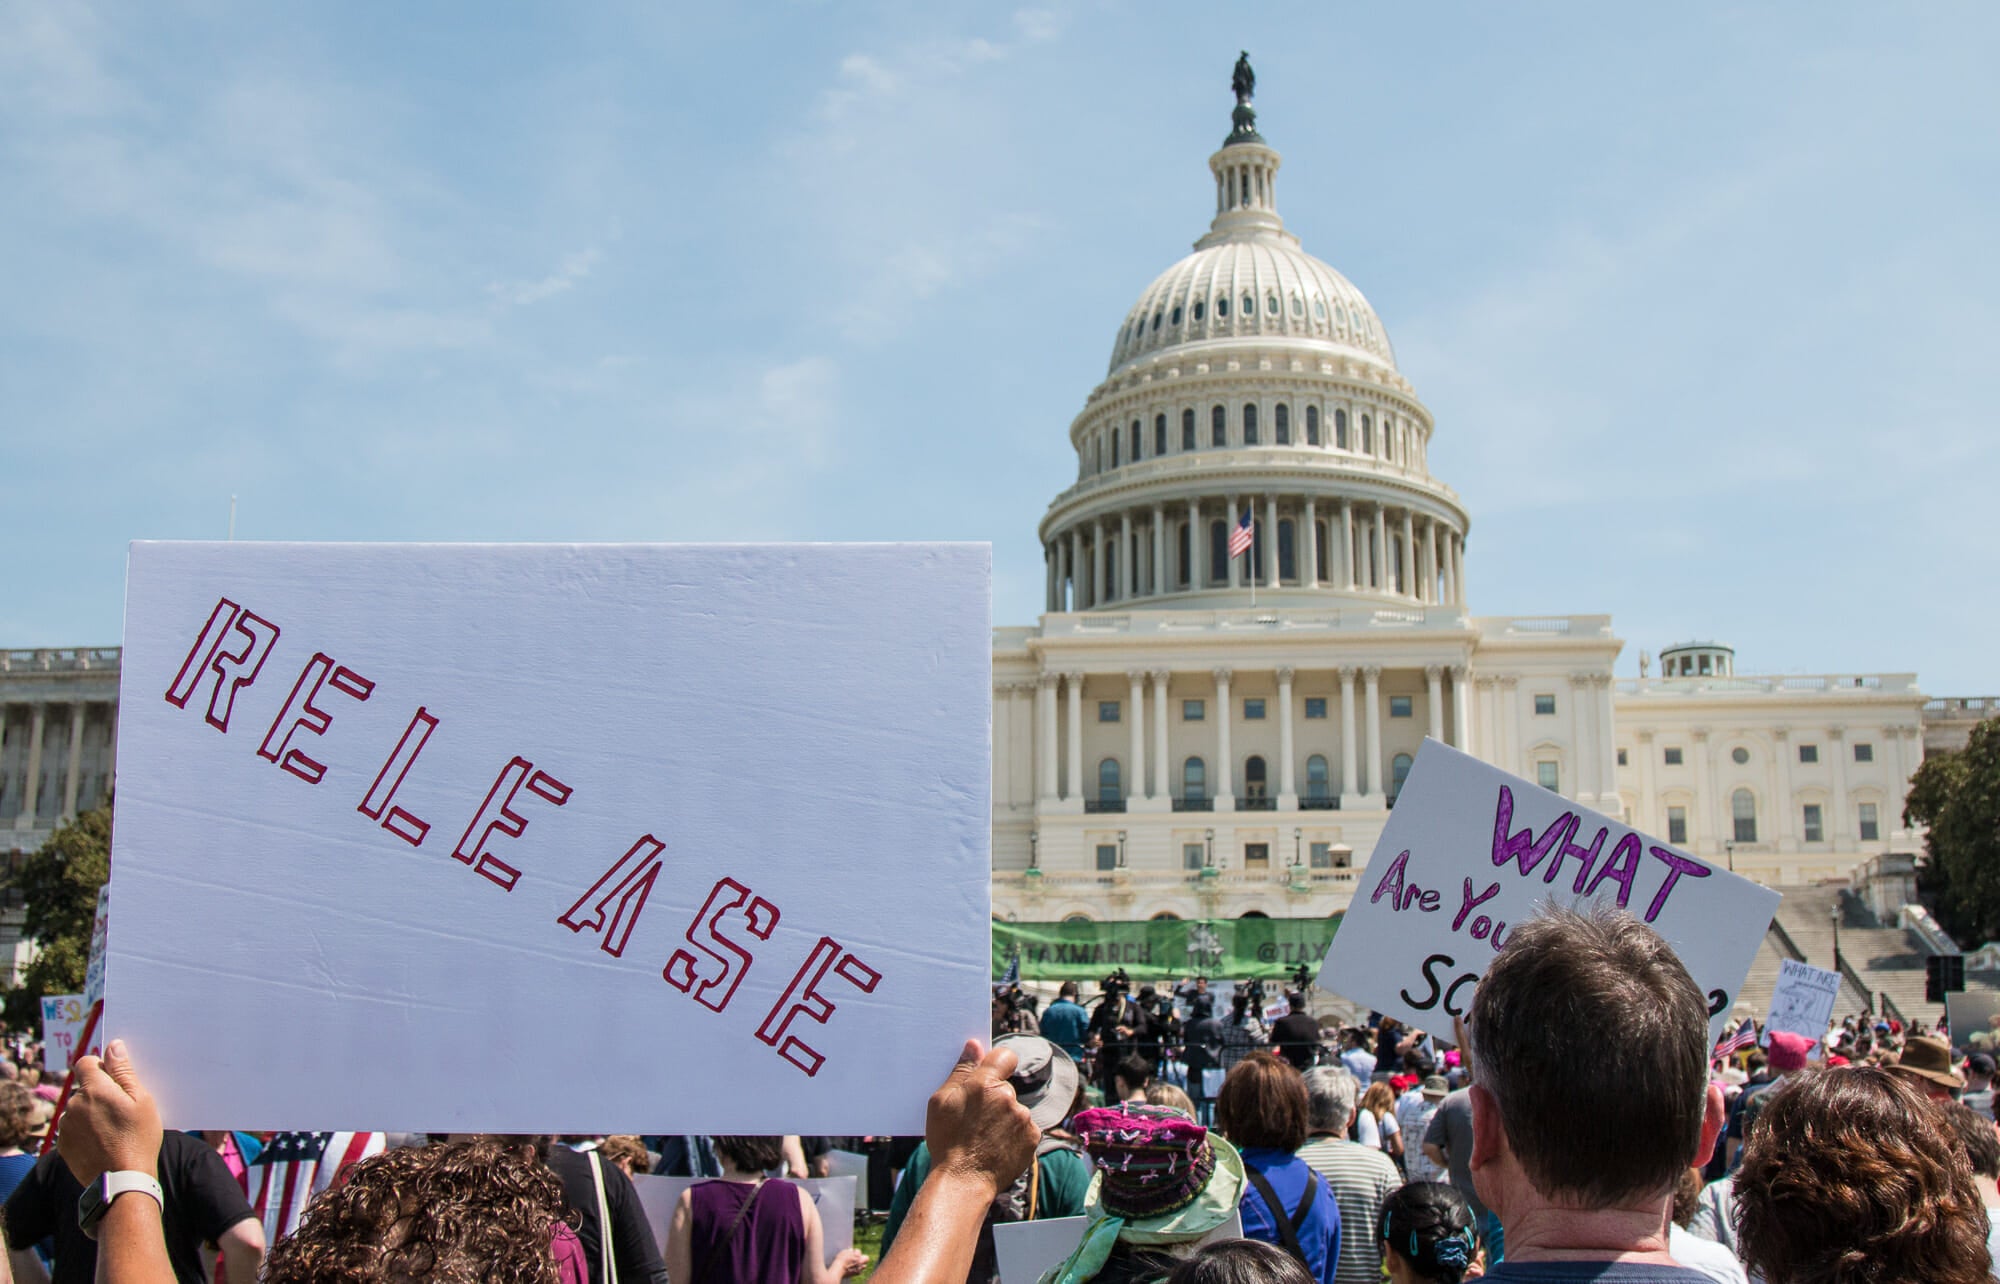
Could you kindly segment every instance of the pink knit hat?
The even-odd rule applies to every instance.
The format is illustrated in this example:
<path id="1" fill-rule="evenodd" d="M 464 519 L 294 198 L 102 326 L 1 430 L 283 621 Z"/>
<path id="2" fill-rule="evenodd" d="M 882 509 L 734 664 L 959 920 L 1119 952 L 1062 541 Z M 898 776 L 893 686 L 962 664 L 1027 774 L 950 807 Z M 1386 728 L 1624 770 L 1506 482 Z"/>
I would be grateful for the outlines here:
<path id="1" fill-rule="evenodd" d="M 1805 1069 L 1813 1041 L 1802 1035 L 1787 1031 L 1772 1031 L 1769 1036 L 1767 1063 L 1770 1069 L 1775 1072 L 1786 1073 Z"/>

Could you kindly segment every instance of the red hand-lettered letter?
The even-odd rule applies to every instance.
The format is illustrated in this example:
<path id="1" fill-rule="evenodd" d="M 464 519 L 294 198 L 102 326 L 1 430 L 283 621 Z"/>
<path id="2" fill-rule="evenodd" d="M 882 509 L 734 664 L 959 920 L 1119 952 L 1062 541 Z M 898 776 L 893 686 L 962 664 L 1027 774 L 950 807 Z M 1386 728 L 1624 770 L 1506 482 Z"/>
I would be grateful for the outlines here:
<path id="1" fill-rule="evenodd" d="M 323 686 L 330 685 L 336 690 L 359 701 L 366 701 L 372 693 L 373 683 L 344 666 L 337 666 L 325 653 L 316 653 L 305 667 L 258 751 L 261 756 L 311 784 L 318 784 L 324 777 L 326 766 L 300 750 L 288 748 L 293 737 L 300 729 L 313 736 L 322 735 L 331 724 L 332 716 L 313 703 Z"/>
<path id="2" fill-rule="evenodd" d="M 476 868 L 478 872 L 509 892 L 519 881 L 520 871 L 489 853 L 488 846 L 496 831 L 503 836 L 518 838 L 530 822 L 510 807 L 522 787 L 555 806 L 565 805 L 572 792 L 570 787 L 516 755 L 502 770 L 453 853 L 455 858 Z"/>
<path id="3" fill-rule="evenodd" d="M 237 691 L 253 682 L 281 631 L 278 626 L 222 597 L 217 604 L 165 695 L 166 701 L 181 709 L 212 674 L 213 684 L 205 720 L 225 734 Z M 243 640 L 233 651 L 226 648 L 230 633 L 240 634 Z"/>
<path id="4" fill-rule="evenodd" d="M 421 846 L 431 826 L 401 806 L 391 806 L 394 797 L 439 720 L 420 705 L 394 750 L 357 809 L 372 819 L 379 819 L 382 827 L 414 846 Z"/>
<path id="5" fill-rule="evenodd" d="M 746 931 L 759 940 L 769 940 L 781 916 L 777 907 L 726 876 L 717 882 L 685 933 L 687 941 L 710 959 L 722 965 L 722 970 L 713 977 L 700 977 L 695 971 L 696 956 L 686 949 L 676 950 L 663 970 L 664 980 L 718 1013 L 726 1008 L 752 961 L 750 953 L 721 932 L 722 917 L 741 908 Z M 696 939 L 696 931 L 705 927 L 707 937 L 717 949 Z"/>
<path id="6" fill-rule="evenodd" d="M 558 921 L 575 933 L 587 929 L 602 933 L 601 950 L 614 957 L 621 957 L 648 896 L 663 867 L 663 844 L 649 833 L 641 837 Z M 586 905 L 592 906 L 588 917 L 583 916 Z"/>
<path id="7" fill-rule="evenodd" d="M 831 937 L 822 937 L 757 1031 L 755 1037 L 778 1050 L 780 1056 L 813 1077 L 824 1063 L 824 1055 L 787 1031 L 795 1017 L 802 1015 L 823 1026 L 835 1010 L 835 1005 L 817 990 L 829 969 L 864 993 L 872 993 L 881 979 L 880 973 L 846 952 Z"/>

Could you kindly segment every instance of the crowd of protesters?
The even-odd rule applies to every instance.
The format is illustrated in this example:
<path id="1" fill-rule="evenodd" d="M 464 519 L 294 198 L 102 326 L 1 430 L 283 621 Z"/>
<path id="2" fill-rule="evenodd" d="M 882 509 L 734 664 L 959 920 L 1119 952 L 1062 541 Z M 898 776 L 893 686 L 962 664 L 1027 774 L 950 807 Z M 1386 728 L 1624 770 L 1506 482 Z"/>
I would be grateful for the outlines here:
<path id="1" fill-rule="evenodd" d="M 1092 1012 L 1069 985 L 1039 1018 L 1011 989 L 996 990 L 992 1049 L 972 1043 L 929 1103 L 926 1137 L 902 1156 L 875 1278 L 889 1284 L 997 1281 L 996 1226 L 1047 1217 L 1086 1217 L 1080 1241 L 1042 1280 L 1224 1284 L 1452 1284 L 1481 1275 L 1500 1284 L 1593 1280 L 1609 1284 L 1969 1284 L 1994 1277 L 2000 1170 L 1990 1052 L 1959 1047 L 1925 1027 L 1848 1017 L 1821 1039 L 1734 1029 L 1712 1046 L 1707 1001 L 1662 939 L 1623 912 L 1550 910 L 1516 928 L 1480 983 L 1464 1026 L 1433 1034 L 1384 1021 L 1321 1029 L 1296 991 L 1271 1019 L 1255 988 L 1240 985 L 1218 1015 L 1204 983 L 1165 993 L 1113 983 Z M 813 1198 L 783 1178 L 815 1172 L 828 1139 L 759 1137 L 543 1138 L 163 1133 L 132 1056 L 115 1043 L 104 1060 L 80 1058 L 54 1153 L 33 1159 L 40 1098 L 17 1079 L 0 1081 L 0 1179 L 16 1277 L 132 1284 L 268 1281 L 508 1280 L 532 1284 L 765 1281 L 832 1284 L 871 1267 L 857 1251 L 830 1254 Z M 284 1187 L 298 1206 L 277 1222 L 252 1207 L 248 1175 L 274 1153 L 301 1164 L 298 1135 L 322 1168 Z M 645 1222 L 630 1175 L 650 1170 L 700 1176 L 674 1207 L 661 1252 Z"/>

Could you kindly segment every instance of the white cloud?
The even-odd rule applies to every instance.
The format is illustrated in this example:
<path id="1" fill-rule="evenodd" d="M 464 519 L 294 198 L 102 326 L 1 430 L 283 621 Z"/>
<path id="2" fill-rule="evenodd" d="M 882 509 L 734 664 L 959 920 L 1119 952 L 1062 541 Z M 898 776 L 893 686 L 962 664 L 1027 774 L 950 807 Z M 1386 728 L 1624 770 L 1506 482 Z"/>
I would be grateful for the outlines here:
<path id="1" fill-rule="evenodd" d="M 516 282 L 495 282 L 488 286 L 489 294 L 501 303 L 517 307 L 527 306 L 569 291 L 589 275 L 602 257 L 599 250 L 594 247 L 563 256 L 555 272 L 534 281 Z"/>

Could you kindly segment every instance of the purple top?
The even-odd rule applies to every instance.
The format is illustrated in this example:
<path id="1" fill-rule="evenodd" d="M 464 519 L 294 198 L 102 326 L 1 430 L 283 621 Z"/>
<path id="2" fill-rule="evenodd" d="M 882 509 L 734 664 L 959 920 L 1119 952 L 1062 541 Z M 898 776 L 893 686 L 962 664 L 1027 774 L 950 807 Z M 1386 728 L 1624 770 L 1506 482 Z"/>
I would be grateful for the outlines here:
<path id="1" fill-rule="evenodd" d="M 806 1249 L 806 1234 L 798 1187 L 787 1181 L 771 1179 L 758 1186 L 720 1179 L 698 1182 L 689 1188 L 692 1218 L 691 1257 L 694 1284 L 762 1284 L 799 1280 Z M 746 1200 L 756 1200 L 749 1212 L 737 1220 Z M 727 1244 L 717 1249 L 717 1242 L 727 1237 Z"/>

